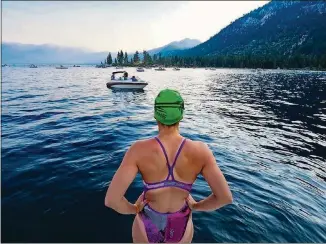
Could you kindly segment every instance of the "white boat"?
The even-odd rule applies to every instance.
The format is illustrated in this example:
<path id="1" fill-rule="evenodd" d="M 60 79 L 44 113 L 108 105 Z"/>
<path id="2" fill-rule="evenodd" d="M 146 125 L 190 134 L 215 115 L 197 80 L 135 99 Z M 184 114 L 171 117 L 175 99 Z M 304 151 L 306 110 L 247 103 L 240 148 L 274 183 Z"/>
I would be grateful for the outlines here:
<path id="1" fill-rule="evenodd" d="M 121 66 L 116 66 L 116 69 L 123 69 L 123 67 Z"/>
<path id="2" fill-rule="evenodd" d="M 159 71 L 166 71 L 166 69 L 162 67 L 158 67 L 160 68 L 157 68 L 154 70 Z"/>
<path id="3" fill-rule="evenodd" d="M 180 68 L 176 67 L 174 68 L 173 69 L 173 70 L 178 71 L 180 71 Z"/>
<path id="4" fill-rule="evenodd" d="M 107 88 L 112 89 L 142 89 L 148 85 L 148 83 L 142 80 L 138 77 L 133 76 L 130 78 L 128 77 L 128 73 L 125 71 L 115 71 L 117 72 L 112 72 L 111 79 L 112 80 L 106 83 Z M 123 77 L 116 77 L 117 74 L 123 74 Z"/>
<path id="5" fill-rule="evenodd" d="M 143 69 L 145 68 L 139 67 L 137 68 L 137 72 L 144 72 L 145 70 Z"/>
<path id="6" fill-rule="evenodd" d="M 210 68 L 210 70 L 216 70 L 216 68 Z"/>
<path id="7" fill-rule="evenodd" d="M 61 65 L 57 67 L 55 68 L 57 69 L 67 69 L 69 68 Z"/>
<path id="8" fill-rule="evenodd" d="M 36 65 L 32 64 L 28 67 L 31 68 L 38 68 Z"/>

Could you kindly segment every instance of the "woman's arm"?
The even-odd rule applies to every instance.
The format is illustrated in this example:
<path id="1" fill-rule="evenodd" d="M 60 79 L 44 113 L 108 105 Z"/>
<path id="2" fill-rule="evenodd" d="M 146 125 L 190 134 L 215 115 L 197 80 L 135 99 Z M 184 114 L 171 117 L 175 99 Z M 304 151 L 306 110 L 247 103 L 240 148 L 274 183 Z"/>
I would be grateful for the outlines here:
<path id="1" fill-rule="evenodd" d="M 105 199 L 105 206 L 113 209 L 121 214 L 134 214 L 138 213 L 140 209 L 136 205 L 131 203 L 124 197 L 125 193 L 132 182 L 135 178 L 138 172 L 137 161 L 137 150 L 138 146 L 136 141 L 129 149 L 126 153 L 120 166 L 116 172 L 108 188 Z"/>
<path id="2" fill-rule="evenodd" d="M 201 158 L 203 161 L 204 165 L 202 170 L 202 174 L 205 179 L 208 183 L 213 193 L 205 199 L 198 202 L 195 202 L 192 198 L 187 200 L 192 205 L 192 209 L 199 211 L 213 211 L 226 205 L 232 203 L 233 200 L 232 195 L 227 182 L 223 174 L 219 168 L 217 164 L 213 154 L 206 144 L 202 143 L 200 146 Z"/>

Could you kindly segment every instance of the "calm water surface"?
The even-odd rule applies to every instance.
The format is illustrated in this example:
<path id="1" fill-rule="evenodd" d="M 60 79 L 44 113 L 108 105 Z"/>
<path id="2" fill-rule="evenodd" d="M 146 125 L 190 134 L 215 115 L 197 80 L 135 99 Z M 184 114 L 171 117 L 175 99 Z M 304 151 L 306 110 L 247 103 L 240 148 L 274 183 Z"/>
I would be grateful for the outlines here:
<path id="1" fill-rule="evenodd" d="M 153 101 L 159 90 L 167 87 L 178 89 L 185 99 L 185 116 L 181 126 L 181 134 L 191 139 L 204 141 L 209 145 L 228 181 L 234 196 L 234 204 L 210 213 L 194 213 L 195 234 L 193 242 L 326 242 L 326 73 L 303 71 L 268 71 L 256 72 L 252 70 L 220 69 L 213 71 L 201 69 L 184 69 L 176 71 L 157 72 L 149 69 L 138 75 L 150 83 L 143 92 L 114 92 L 106 88 L 105 84 L 114 68 L 98 69 L 92 67 L 70 68 L 66 70 L 57 70 L 52 67 L 33 69 L 18 67 L 2 68 L 2 148 L 1 152 L 2 170 L 1 188 L 2 242 L 131 242 L 131 226 L 134 216 L 124 216 L 104 207 L 104 198 L 108 183 L 117 169 L 127 148 L 136 140 L 154 136 L 158 132 L 153 116 Z M 210 193 L 208 185 L 199 176 L 191 193 L 195 199 L 202 199 Z M 139 175 L 126 194 L 128 199 L 133 202 L 143 190 Z M 128 67 L 129 74 L 133 74 L 136 69 Z"/>

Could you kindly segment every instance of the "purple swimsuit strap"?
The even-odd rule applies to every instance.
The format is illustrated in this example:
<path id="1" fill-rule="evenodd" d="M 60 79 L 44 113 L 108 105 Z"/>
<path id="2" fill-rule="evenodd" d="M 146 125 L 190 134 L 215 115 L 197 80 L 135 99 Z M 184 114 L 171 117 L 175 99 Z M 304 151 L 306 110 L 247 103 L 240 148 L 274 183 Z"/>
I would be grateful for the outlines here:
<path id="1" fill-rule="evenodd" d="M 186 141 L 186 138 L 183 139 L 179 147 L 175 157 L 172 165 L 170 167 L 170 164 L 168 158 L 167 153 L 165 149 L 165 148 L 162 143 L 159 139 L 158 137 L 155 137 L 156 140 L 159 144 L 162 149 L 163 152 L 165 156 L 167 165 L 169 172 L 167 177 L 166 180 L 168 180 L 171 175 L 173 181 L 174 179 L 173 170 L 175 166 L 177 160 Z"/>
<path id="2" fill-rule="evenodd" d="M 181 188 L 190 192 L 192 184 L 188 184 L 180 182 L 175 180 L 173 173 L 173 170 L 176 164 L 177 160 L 186 141 L 186 138 L 183 139 L 179 147 L 175 157 L 172 165 L 170 166 L 166 150 L 159 138 L 155 137 L 156 140 L 159 144 L 163 152 L 166 159 L 166 163 L 168 168 L 168 174 L 167 178 L 164 181 L 155 183 L 147 184 L 144 181 L 145 187 L 144 192 L 143 199 L 145 199 L 145 195 L 148 190 L 153 189 L 157 189 L 168 186 L 173 186 Z M 170 181 L 169 179 L 170 175 L 172 179 Z"/>
<path id="3" fill-rule="evenodd" d="M 173 163 L 171 167 L 171 175 L 173 180 L 174 180 L 173 169 L 174 168 L 178 158 L 181 152 L 182 148 L 183 148 L 186 141 L 185 137 L 180 145 L 176 155 Z"/>

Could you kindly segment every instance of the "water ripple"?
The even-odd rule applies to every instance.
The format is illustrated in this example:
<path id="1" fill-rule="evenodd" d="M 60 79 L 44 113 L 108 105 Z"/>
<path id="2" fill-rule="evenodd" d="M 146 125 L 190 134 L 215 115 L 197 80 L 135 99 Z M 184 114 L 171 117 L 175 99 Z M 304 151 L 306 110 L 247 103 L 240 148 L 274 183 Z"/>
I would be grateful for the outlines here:
<path id="1" fill-rule="evenodd" d="M 52 67 L 43 67 L 38 69 L 14 68 L 3 69 L 2 100 L 2 237 L 5 242 L 131 242 L 132 216 L 122 216 L 104 207 L 103 202 L 107 185 L 118 167 L 126 150 L 135 140 L 152 137 L 158 132 L 153 117 L 153 101 L 159 90 L 167 87 L 178 89 L 185 99 L 186 112 L 181 127 L 181 134 L 193 140 L 201 140 L 209 145 L 233 192 L 234 204 L 210 213 L 194 213 L 195 233 L 193 242 L 326 242 L 326 184 L 326 113 L 326 72 L 268 70 L 258 73 L 253 70 L 219 69 L 212 71 L 201 69 L 183 69 L 178 72 L 169 71 L 159 73 L 151 70 L 142 73 L 142 79 L 149 81 L 149 86 L 142 92 L 119 92 L 108 90 L 105 85 L 113 69 L 97 69 L 85 66 L 77 69 L 57 70 Z M 201 199 L 211 193 L 208 186 L 201 175 L 196 181 L 192 193 L 195 199 Z M 142 190 L 142 179 L 138 176 L 127 192 L 127 198 L 134 202 Z M 132 74 L 135 70 L 127 67 L 128 73 Z"/>

